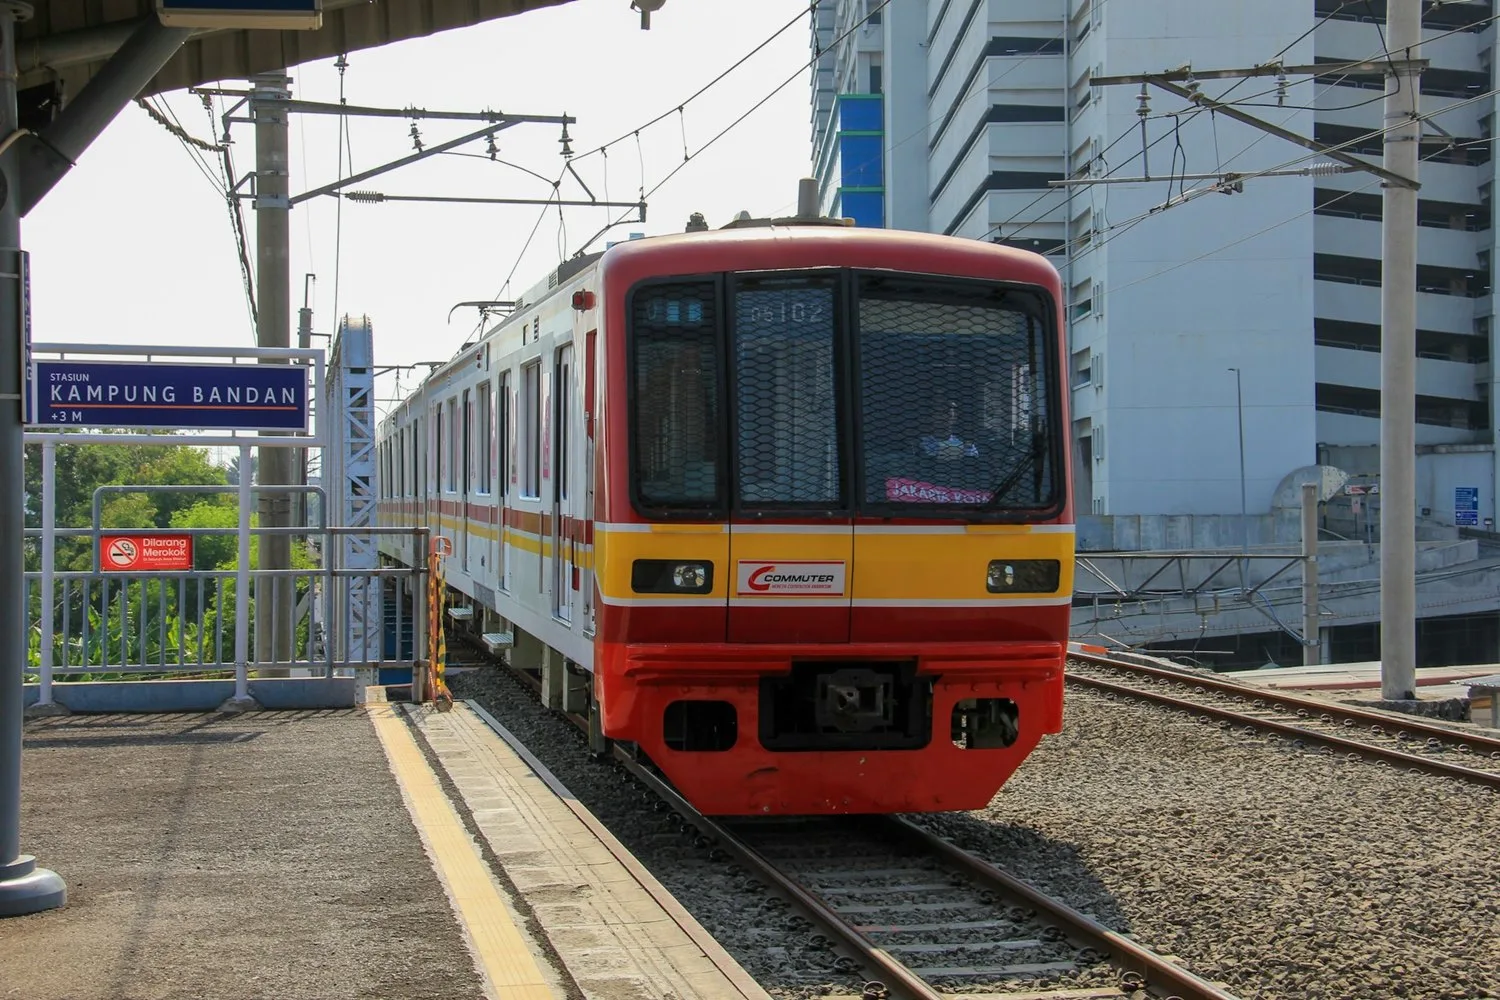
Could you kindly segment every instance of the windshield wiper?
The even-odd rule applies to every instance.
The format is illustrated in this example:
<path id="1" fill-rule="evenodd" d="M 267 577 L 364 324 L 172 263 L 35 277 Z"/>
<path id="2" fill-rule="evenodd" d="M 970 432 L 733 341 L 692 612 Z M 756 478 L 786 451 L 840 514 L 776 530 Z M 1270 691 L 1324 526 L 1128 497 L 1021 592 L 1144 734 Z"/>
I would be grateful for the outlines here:
<path id="1" fill-rule="evenodd" d="M 1045 433 L 1034 433 L 1032 446 L 1008 477 L 995 487 L 991 499 L 984 505 L 987 510 L 1001 505 L 1026 473 L 1040 460 L 1045 456 L 1047 441 Z"/>

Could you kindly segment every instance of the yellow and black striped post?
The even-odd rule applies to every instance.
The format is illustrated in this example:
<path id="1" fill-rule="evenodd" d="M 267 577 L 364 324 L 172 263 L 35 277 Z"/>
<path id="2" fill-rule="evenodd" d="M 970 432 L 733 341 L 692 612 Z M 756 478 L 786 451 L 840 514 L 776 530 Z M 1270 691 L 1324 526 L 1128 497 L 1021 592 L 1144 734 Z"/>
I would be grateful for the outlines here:
<path id="1" fill-rule="evenodd" d="M 451 552 L 451 544 L 446 537 L 439 537 L 432 540 L 429 556 L 428 622 L 428 677 L 427 692 L 441 712 L 446 711 L 452 706 L 452 697 L 445 680 L 446 643 L 443 616 L 446 590 L 442 566 L 443 559 Z"/>

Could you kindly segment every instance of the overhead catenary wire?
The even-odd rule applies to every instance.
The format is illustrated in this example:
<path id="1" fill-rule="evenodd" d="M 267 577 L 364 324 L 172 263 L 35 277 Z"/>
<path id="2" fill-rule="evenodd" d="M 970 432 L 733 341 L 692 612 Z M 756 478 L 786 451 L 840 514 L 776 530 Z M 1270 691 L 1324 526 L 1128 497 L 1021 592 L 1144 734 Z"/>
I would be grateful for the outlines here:
<path id="1" fill-rule="evenodd" d="M 1350 4 L 1365 0 L 1346 0 L 1331 13 L 1316 20 L 1312 26 L 1261 65 L 1266 66 L 1272 65 L 1296 45 L 1329 21 Z M 1043 192 L 1004 221 L 986 231 L 978 238 L 986 239 L 993 235 L 1005 235 L 1004 230 L 1052 194 L 1063 189 L 1051 188 Z M 1383 38 L 1381 51 L 1373 52 L 1363 59 L 1347 63 L 1331 63 L 1325 76 L 1307 76 L 1287 84 L 1289 87 L 1322 79 L 1342 69 L 1363 64 L 1377 58 L 1390 57 Z M 1278 87 L 1234 101 L 1226 101 L 1227 97 L 1251 78 L 1247 77 L 1238 81 L 1216 98 L 1218 102 L 1237 107 L 1262 106 L 1254 103 L 1255 98 L 1277 92 Z M 1468 26 L 1450 29 L 1423 41 L 1428 44 L 1453 35 L 1472 31 L 1500 20 L 1500 14 L 1494 14 Z M 1135 132 L 1137 125 L 1132 124 L 1094 158 L 1103 161 L 1115 146 Z M 1242 149 L 1221 162 L 1221 166 L 1227 166 L 1266 139 L 1270 134 L 1263 133 Z M 1188 114 L 1187 123 L 1208 110 L 1217 125 L 1211 109 L 1198 108 L 1185 112 L 1173 112 L 1151 115 L 1152 119 L 1170 117 L 1180 114 Z M 1024 223 L 1006 238 L 1013 239 L 1027 229 L 1046 221 L 1045 214 Z M 1111 176 L 1143 154 L 1138 152 L 1108 170 L 1103 176 Z M 1350 110 L 1383 99 L 1383 95 L 1369 101 L 1323 110 L 1328 111 Z M 1294 111 L 1317 110 L 1312 106 L 1302 106 L 1278 104 L 1269 106 Z M 1321 94 L 1340 84 L 1350 74 L 1346 72 L 1325 87 Z M 1148 143 L 1147 150 L 1166 138 L 1169 133 L 1165 133 Z"/>
<path id="2" fill-rule="evenodd" d="M 1324 150 L 1313 152 L 1299 156 L 1285 164 L 1270 168 L 1264 171 L 1257 171 L 1236 176 L 1236 180 L 1240 182 L 1267 173 L 1282 170 L 1333 151 L 1339 151 L 1359 144 L 1373 137 L 1384 134 L 1385 128 L 1365 134 L 1352 140 L 1333 145 Z M 1066 189 L 1062 188 L 1053 188 L 1041 194 L 1005 221 L 987 231 L 980 239 L 988 238 L 991 234 L 1002 233 L 1004 228 L 1034 207 L 1055 191 Z M 1104 232 L 1113 232 L 1117 235 L 1123 235 L 1122 228 L 1126 231 L 1153 214 L 1157 214 L 1163 210 L 1163 206 L 1157 206 L 1147 212 L 1107 228 Z M 1475 101 L 1485 99 L 1493 94 L 1486 93 L 1465 99 L 1459 103 L 1435 110 L 1423 116 L 1423 120 L 1442 114 Z M 1221 164 L 1226 167 L 1235 160 L 1244 155 L 1261 142 L 1270 137 L 1268 133 L 1264 133 Z M 1340 64 L 1330 64 L 1330 70 L 1334 71 L 1367 62 L 1383 55 L 1389 56 L 1382 37 L 1382 52 L 1373 53 L 1359 62 Z M 1043 214 L 1026 223 L 1010 234 L 1009 238 L 1014 239 L 1020 232 L 1045 221 L 1047 215 Z M 1453 29 L 1441 33 L 1427 40 L 1424 44 L 1458 33 L 1473 30 L 1473 26 Z M 1098 155 L 1100 159 L 1112 148 L 1133 132 L 1136 126 L 1132 125 L 1111 143 L 1109 147 Z M 1133 161 L 1140 154 L 1136 154 L 1130 158 L 1121 162 L 1107 172 L 1104 176 L 1110 176 L 1127 164 Z M 1476 26 L 1485 26 L 1500 19 L 1500 14 L 1496 14 L 1476 22 Z M 1349 74 L 1345 73 L 1324 88 L 1324 92 L 1341 83 Z M 1216 100 L 1223 102 L 1223 98 L 1246 81 L 1240 80 Z M 1270 62 L 1273 62 L 1297 43 L 1294 41 L 1279 52 Z M 1207 109 L 1199 108 L 1192 112 L 1189 121 Z M 1169 133 L 1165 133 L 1150 144 L 1152 146 L 1166 138 Z M 1309 76 L 1298 82 L 1310 82 L 1320 78 Z M 1327 22 L 1327 17 L 1318 21 L 1314 26 L 1314 30 L 1319 26 Z M 1288 106 L 1288 110 L 1310 110 L 1310 108 L 1299 108 Z M 1242 101 L 1229 102 L 1235 106 L 1242 106 Z M 1086 240 L 1097 234 L 1091 233 L 1082 238 Z M 1350 0 L 1340 6 L 1340 10 L 1354 0 Z M 1296 42 L 1312 32 L 1305 32 Z M 1089 249 L 1093 250 L 1104 244 L 1100 243 Z M 1068 247 L 1079 240 L 1069 241 Z"/>
<path id="3" fill-rule="evenodd" d="M 687 97 L 661 113 L 605 143 L 571 158 L 573 165 L 596 154 L 607 160 L 609 148 L 631 139 L 635 142 L 640 174 L 639 199 L 643 204 L 649 194 L 646 190 L 644 152 L 641 141 L 641 132 L 663 121 L 674 114 L 682 115 L 685 108 L 709 91 L 807 16 L 816 16 L 819 0 L 813 0 L 806 9 L 800 11 L 769 36 Z M 500 289 L 491 298 L 499 297 L 510 286 L 542 222 L 546 217 L 567 168 L 551 183 L 553 191 L 542 207 L 523 247 Z M 577 253 L 582 252 L 602 235 L 627 220 L 624 215 L 619 220 L 609 221 Z M 685 157 L 678 169 L 722 137 L 721 132 L 693 154 L 685 150 Z M 787 84 L 783 83 L 757 104 L 757 108 Z M 651 194 L 676 173 L 676 169 L 653 188 Z M 799 70 L 799 74 L 816 61 L 816 57 Z M 889 4 L 891 0 L 883 0 L 876 12 Z M 476 328 L 482 328 L 484 320 L 482 316 Z M 874 10 L 859 22 L 867 21 Z M 685 143 L 685 123 L 682 127 Z"/>
<path id="4" fill-rule="evenodd" d="M 1099 231 L 1091 232 L 1066 243 L 1058 252 L 1071 253 L 1075 244 L 1085 242 L 1089 243 L 1072 258 L 1078 260 L 1103 247 L 1147 219 L 1192 200 L 1186 197 L 1156 205 L 1137 215 Z M 1236 175 L 1237 182 L 1290 170 L 1298 165 L 1321 156 L 1324 152 L 1309 152 L 1272 167 Z M 1475 102 L 1485 100 L 1500 94 L 1500 87 L 1488 92 L 1477 95 L 1455 104 L 1418 115 L 1417 120 L 1423 122 Z M 1398 123 L 1328 147 L 1334 151 L 1353 146 L 1400 127 L 1404 123 Z M 1422 159 L 1429 160 L 1463 144 L 1450 143 Z M 1187 193 L 1194 197 L 1213 192 L 1220 185 L 1213 185 L 1202 188 L 1196 188 Z M 1193 260 L 1180 262 L 1158 273 L 1162 273 L 1199 260 L 1201 256 Z M 1256 233 L 1227 245 L 1221 249 L 1228 249 L 1262 233 Z M 1359 190 L 1368 190 L 1379 179 Z M 1303 217 L 1311 212 L 1306 212 L 1293 218 Z M 1335 199 L 1325 204 L 1331 204 L 1341 199 Z M 1101 240 L 1094 239 L 1101 235 L 1105 237 Z M 1309 172 L 1316 172 L 1315 168 L 1309 168 Z M 1288 219 L 1278 226 L 1294 220 Z M 1111 289 L 1117 291 L 1125 285 Z"/>
<path id="5" fill-rule="evenodd" d="M 816 54 L 812 59 L 805 63 L 712 137 L 690 153 L 652 187 L 641 194 L 643 202 L 659 190 L 687 165 L 715 144 L 763 106 L 815 64 L 821 56 Z M 835 45 L 855 32 L 873 17 L 882 12 L 892 0 L 882 0 L 879 4 L 870 9 L 849 28 L 834 40 Z M 606 226 L 579 247 L 574 256 L 580 255 L 610 229 L 626 221 L 626 217 L 622 216 Z M 816 14 L 816 4 L 807 9 L 810 14 Z"/>
<path id="6" fill-rule="evenodd" d="M 217 153 L 222 150 L 222 146 L 202 140 L 191 134 L 180 123 L 173 113 L 169 118 L 170 104 L 166 113 L 158 109 L 147 99 L 137 97 L 136 102 L 149 116 L 177 139 L 196 168 L 217 192 L 220 188 L 220 184 L 199 150 Z"/>
<path id="7" fill-rule="evenodd" d="M 566 172 L 565 167 L 553 182 L 553 191 L 541 208 L 531 229 L 502 285 L 489 299 L 493 300 L 498 299 L 510 286 L 524 259 L 526 254 L 549 210 L 552 206 L 553 199 L 557 198 L 562 179 Z M 475 332 L 481 331 L 486 318 L 482 313 L 475 327 Z"/>
<path id="8" fill-rule="evenodd" d="M 813 0 L 805 10 L 800 11 L 780 28 L 688 97 L 651 119 L 625 132 L 596 149 L 580 154 L 575 159 L 575 163 L 634 137 L 638 140 L 640 132 L 661 122 L 675 113 L 679 114 L 690 104 L 746 63 L 800 21 L 806 15 L 816 15 L 819 0 Z M 885 7 L 891 0 L 884 0 L 880 6 Z"/>
<path id="9" fill-rule="evenodd" d="M 177 138 L 189 154 L 199 172 L 206 178 L 218 196 L 225 198 L 231 224 L 231 234 L 235 241 L 237 260 L 240 269 L 251 330 L 256 326 L 258 312 L 254 292 L 254 274 L 249 258 L 242 211 L 238 200 L 229 142 L 216 143 L 200 139 L 189 132 L 165 100 L 167 111 L 162 113 L 149 99 L 137 98 L 136 103 L 156 122 Z M 218 158 L 217 168 L 209 166 L 202 152 L 216 153 Z M 212 131 L 216 125 L 210 102 L 204 101 Z"/>
<path id="10" fill-rule="evenodd" d="M 1201 261 L 1325 209 L 1351 196 L 1368 192 L 1381 182 L 1377 178 L 1362 186 L 1340 194 L 1324 202 L 1319 203 L 1308 209 L 1269 225 L 1255 232 L 1236 239 L 1221 246 L 1168 266 L 1157 271 L 1112 288 L 1113 293 L 1151 280 L 1181 268 Z M 1449 144 L 1422 157 L 1424 163 L 1453 148 L 1465 148 L 1494 142 L 1496 137 L 1488 137 L 1463 143 Z"/>

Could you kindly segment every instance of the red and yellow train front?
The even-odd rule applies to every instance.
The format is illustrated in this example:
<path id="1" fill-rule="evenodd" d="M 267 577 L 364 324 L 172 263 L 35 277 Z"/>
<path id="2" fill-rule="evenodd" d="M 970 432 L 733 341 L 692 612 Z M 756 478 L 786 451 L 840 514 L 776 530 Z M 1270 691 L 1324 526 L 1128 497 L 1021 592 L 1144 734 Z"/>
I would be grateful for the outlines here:
<path id="1" fill-rule="evenodd" d="M 983 807 L 1046 733 L 1059 731 L 1073 559 L 1057 274 L 1042 258 L 964 240 L 824 227 L 778 227 L 689 235 L 616 248 L 602 262 L 605 322 L 595 539 L 599 597 L 595 690 L 605 736 L 637 743 L 699 809 L 712 814 L 802 814 L 957 810 Z"/>

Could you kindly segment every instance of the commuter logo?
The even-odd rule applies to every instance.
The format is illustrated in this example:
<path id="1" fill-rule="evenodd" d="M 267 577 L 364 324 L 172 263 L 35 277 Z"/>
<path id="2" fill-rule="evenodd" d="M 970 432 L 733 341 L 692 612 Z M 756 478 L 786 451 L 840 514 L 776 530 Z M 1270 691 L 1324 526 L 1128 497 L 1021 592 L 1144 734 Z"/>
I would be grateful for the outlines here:
<path id="1" fill-rule="evenodd" d="M 739 561 L 737 576 L 737 595 L 742 596 L 839 596 L 845 592 L 845 562 L 777 561 Z"/>

